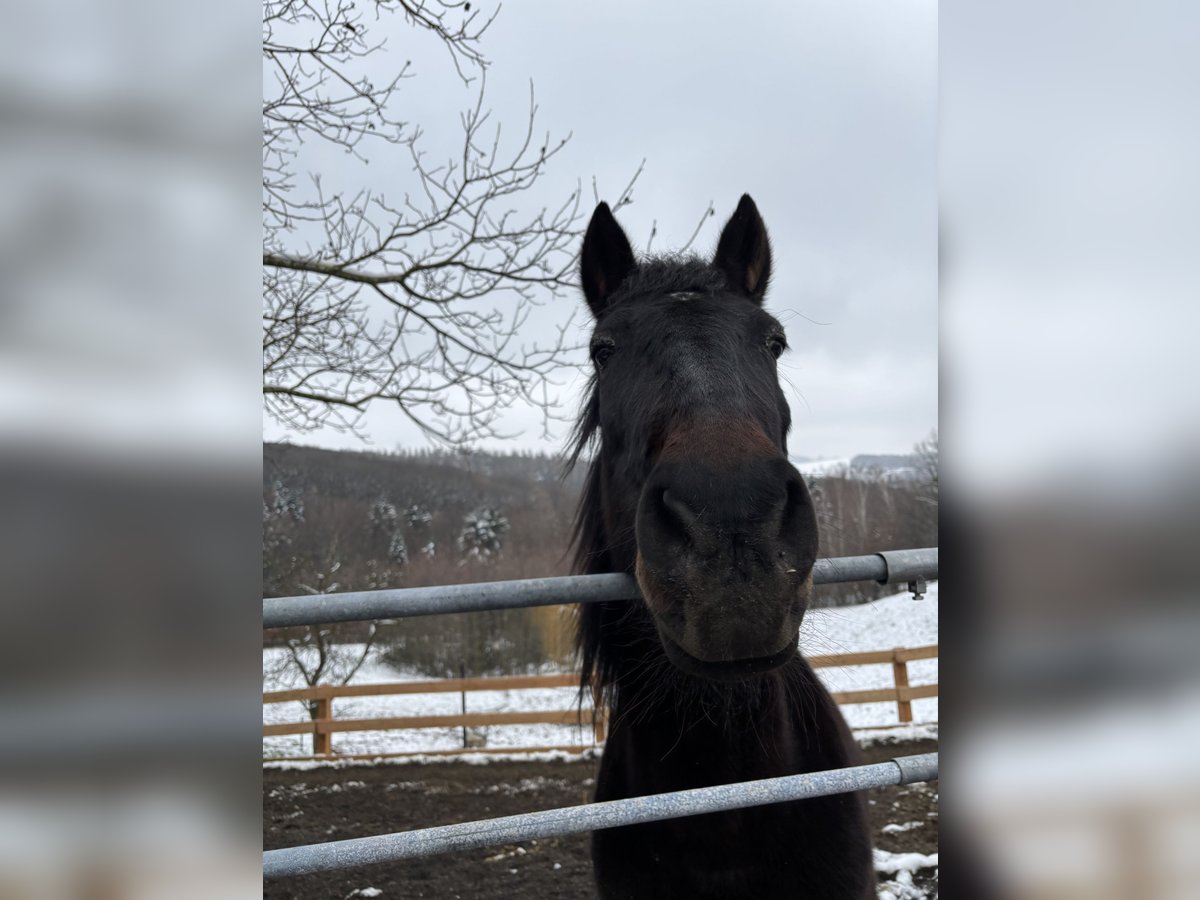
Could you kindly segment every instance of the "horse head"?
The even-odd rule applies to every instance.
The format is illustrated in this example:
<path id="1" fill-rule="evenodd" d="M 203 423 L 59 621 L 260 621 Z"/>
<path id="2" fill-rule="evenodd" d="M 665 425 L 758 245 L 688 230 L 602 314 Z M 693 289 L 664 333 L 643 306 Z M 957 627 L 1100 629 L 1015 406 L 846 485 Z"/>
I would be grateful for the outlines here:
<path id="1" fill-rule="evenodd" d="M 713 680 L 741 679 L 781 667 L 796 654 L 799 627 L 810 597 L 817 546 L 816 518 L 807 485 L 786 457 L 790 412 L 778 379 L 777 360 L 788 347 L 783 326 L 762 307 L 772 267 L 767 230 L 751 197 L 744 196 L 722 232 L 714 258 L 670 257 L 637 261 L 627 237 L 605 203 L 598 206 L 589 224 L 581 253 L 582 286 L 595 323 L 590 345 L 594 372 L 585 428 L 600 429 L 599 483 L 605 526 L 618 565 L 634 571 L 666 656 L 679 670 Z"/>

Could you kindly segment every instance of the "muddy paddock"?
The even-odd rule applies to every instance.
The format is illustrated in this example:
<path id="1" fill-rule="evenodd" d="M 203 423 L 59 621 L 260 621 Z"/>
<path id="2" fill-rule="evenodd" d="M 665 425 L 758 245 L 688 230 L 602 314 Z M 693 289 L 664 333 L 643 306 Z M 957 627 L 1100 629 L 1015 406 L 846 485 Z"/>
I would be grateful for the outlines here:
<path id="1" fill-rule="evenodd" d="M 268 849 L 384 833 L 580 804 L 590 800 L 597 761 L 569 762 L 493 762 L 481 766 L 448 761 L 430 764 L 382 764 L 303 770 L 264 769 L 264 849 Z M 407 898 L 447 898 L 451 900 L 495 900 L 499 898 L 594 898 L 587 833 L 377 866 L 275 880 L 264 885 L 264 897 L 333 900 L 356 897 Z M 937 853 L 937 782 L 870 791 L 876 847 L 894 853 Z M 936 750 L 936 743 L 923 742 L 877 746 L 866 750 L 868 761 Z M 936 869 L 922 869 L 914 874 L 912 887 L 897 886 L 898 896 L 937 896 Z"/>

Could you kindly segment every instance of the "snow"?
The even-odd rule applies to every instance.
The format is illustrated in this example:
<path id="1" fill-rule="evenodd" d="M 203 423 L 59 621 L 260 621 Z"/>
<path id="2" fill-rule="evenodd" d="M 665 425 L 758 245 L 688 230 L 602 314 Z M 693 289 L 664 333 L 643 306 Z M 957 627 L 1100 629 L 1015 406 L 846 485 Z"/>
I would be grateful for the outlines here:
<path id="1" fill-rule="evenodd" d="M 811 610 L 806 615 L 801 629 L 800 648 L 805 655 L 812 656 L 930 645 L 938 643 L 938 585 L 937 581 L 929 583 L 923 599 L 915 601 L 907 590 L 869 603 L 845 607 Z M 816 670 L 823 683 L 832 691 L 863 690 L 893 686 L 892 664 L 823 668 Z M 898 722 L 895 703 L 842 705 L 842 712 L 852 728 L 875 728 Z M 909 661 L 907 665 L 910 685 L 937 683 L 939 662 L 935 659 Z M 913 723 L 936 723 L 938 719 L 938 698 L 912 700 Z"/>
<path id="2" fill-rule="evenodd" d="M 896 853 L 874 849 L 874 862 L 876 871 L 880 876 L 891 875 L 891 879 L 880 878 L 877 895 L 878 900 L 921 900 L 929 896 L 926 889 L 914 883 L 913 873 L 922 869 L 935 869 L 934 879 L 938 865 L 938 854 Z"/>
<path id="3" fill-rule="evenodd" d="M 333 742 L 335 752 L 346 755 L 423 752 L 463 748 L 462 728 L 458 727 L 334 733 Z M 371 718 L 399 716 L 456 715 L 462 712 L 462 693 L 432 693 L 334 699 L 334 715 L 339 718 Z M 543 688 L 523 690 L 467 692 L 466 705 L 467 713 L 560 710 L 577 709 L 579 693 L 576 688 Z M 484 729 L 489 749 L 591 744 L 590 707 L 584 707 L 584 728 L 549 725 L 509 725 Z M 379 661 L 369 661 L 355 674 L 352 685 L 431 680 L 426 676 L 413 672 L 399 672 Z M 266 757 L 302 756 L 311 754 L 311 737 L 304 735 L 283 735 L 263 738 L 263 752 Z M 264 724 L 303 720 L 306 714 L 300 702 L 264 704 Z M 264 691 L 279 690 L 297 686 L 295 678 L 264 677 Z M 268 659 L 284 652 L 276 648 L 265 648 L 264 665 L 269 671 Z"/>
<path id="4" fill-rule="evenodd" d="M 851 457 L 811 460 L 794 458 L 789 460 L 799 472 L 810 479 L 825 478 L 845 478 L 891 482 L 904 482 L 923 479 L 925 473 L 917 455 L 883 455 L 861 454 Z"/>
<path id="5" fill-rule="evenodd" d="M 906 591 L 863 605 L 808 611 L 801 629 L 800 647 L 807 656 L 930 645 L 938 640 L 938 583 L 930 582 L 923 600 L 916 600 Z M 345 755 L 405 753 L 427 754 L 432 751 L 462 749 L 462 729 L 456 727 L 386 731 L 340 732 L 333 735 L 334 752 Z M 886 742 L 937 736 L 938 699 L 932 698 L 912 701 L 914 723 L 896 728 L 897 712 L 895 703 L 854 704 L 841 707 L 845 717 L 863 740 Z M 533 746 L 591 745 L 590 706 L 583 706 L 583 727 L 547 725 L 494 726 L 484 729 L 487 752 L 454 757 L 466 762 L 481 763 L 513 756 L 504 749 Z M 370 718 L 394 716 L 451 715 L 461 713 L 462 693 L 437 693 L 334 699 L 334 714 L 339 718 Z M 465 695 L 468 713 L 577 709 L 580 695 L 574 687 L 527 690 L 470 692 Z M 861 690 L 892 686 L 891 663 L 881 665 L 821 668 L 816 671 L 830 691 Z M 264 692 L 302 686 L 297 674 L 281 666 L 283 648 L 264 648 Z M 307 756 L 311 753 L 311 737 L 305 734 L 263 737 L 264 758 Z M 376 660 L 366 662 L 351 683 L 360 684 L 429 680 L 416 672 L 400 672 Z M 294 702 L 264 704 L 263 724 L 301 721 L 307 716 L 301 703 Z M 909 661 L 909 679 L 912 686 L 938 681 L 938 659 Z M 558 758 L 579 758 L 576 754 L 562 753 Z M 424 755 L 424 761 L 444 758 Z"/>
<path id="6" fill-rule="evenodd" d="M 914 872 L 921 869 L 938 867 L 938 853 L 924 854 L 912 852 L 902 853 L 893 853 L 875 848 L 873 852 L 876 872 L 887 874 L 894 874 L 901 871 Z"/>
<path id="7" fill-rule="evenodd" d="M 836 459 L 793 461 L 795 468 L 803 475 L 810 477 L 831 477 L 844 476 L 849 473 L 851 465 L 851 458 L 840 458 Z"/>
<path id="8" fill-rule="evenodd" d="M 591 747 L 578 751 L 553 750 L 549 751 L 508 753 L 500 752 L 470 752 L 451 756 L 415 753 L 411 755 L 387 759 L 388 763 L 394 765 L 412 764 L 416 765 L 452 761 L 459 764 L 484 765 L 493 762 L 569 762 L 595 760 L 599 751 Z M 372 767 L 378 764 L 376 759 L 334 759 L 330 760 L 314 759 L 263 759 L 264 768 L 297 771 L 330 768 L 334 769 L 364 766 Z"/>
<path id="9" fill-rule="evenodd" d="M 919 820 L 916 820 L 903 823 L 889 823 L 884 825 L 882 829 L 882 833 L 902 833 L 917 828 L 923 827 L 926 823 Z"/>
<path id="10" fill-rule="evenodd" d="M 919 741 L 938 741 L 938 722 L 923 722 L 877 728 L 854 728 L 854 736 L 861 746 L 883 745 Z"/>

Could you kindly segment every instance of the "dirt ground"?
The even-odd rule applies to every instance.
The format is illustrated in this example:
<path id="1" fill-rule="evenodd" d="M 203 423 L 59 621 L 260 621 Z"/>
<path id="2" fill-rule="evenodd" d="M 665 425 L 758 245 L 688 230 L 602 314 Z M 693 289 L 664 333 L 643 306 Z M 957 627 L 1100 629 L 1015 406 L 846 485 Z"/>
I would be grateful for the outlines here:
<path id="1" fill-rule="evenodd" d="M 292 770 L 264 769 L 264 849 L 343 839 L 580 804 L 590 800 L 598 761 L 579 762 L 495 762 L 480 766 L 454 762 Z M 352 897 L 443 898 L 450 900 L 497 900 L 501 898 L 594 898 L 587 833 L 372 867 L 282 879 L 264 884 L 264 897 L 339 900 Z M 890 852 L 937 852 L 937 782 L 871 791 L 870 795 L 876 847 Z M 866 751 L 869 762 L 936 750 L 936 743 L 923 742 L 877 746 Z M 915 884 L 928 897 L 938 896 L 934 872 L 923 870 L 914 875 Z M 885 824 L 915 823 L 905 830 L 884 832 Z"/>

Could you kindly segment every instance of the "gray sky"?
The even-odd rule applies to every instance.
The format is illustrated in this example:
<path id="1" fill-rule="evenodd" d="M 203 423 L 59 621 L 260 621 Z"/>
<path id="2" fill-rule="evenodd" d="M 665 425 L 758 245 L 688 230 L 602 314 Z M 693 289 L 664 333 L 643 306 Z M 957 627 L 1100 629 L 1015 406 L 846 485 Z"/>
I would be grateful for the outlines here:
<path id="1" fill-rule="evenodd" d="M 603 199 L 613 199 L 644 158 L 647 164 L 634 192 L 635 202 L 617 214 L 638 250 L 643 250 L 657 220 L 653 250 L 668 250 L 686 242 L 710 200 L 716 207 L 693 248 L 707 254 L 743 191 L 753 195 L 772 235 L 776 269 L 766 306 L 786 325 L 792 349 L 782 366 L 794 422 L 790 448 L 795 456 L 834 457 L 866 452 L 905 452 L 937 423 L 937 8 L 933 2 L 758 3 L 752 12 L 723 5 L 618 2 L 507 5 L 485 38 L 489 104 L 515 134 L 524 119 L 530 79 L 535 85 L 541 129 L 573 137 L 529 201 L 553 204 L 582 180 L 590 208 L 593 175 Z M 458 138 L 458 113 L 473 97 L 456 79 L 442 49 L 422 42 L 396 19 L 380 72 L 411 58 L 418 73 L 401 98 L 405 115 L 422 124 L 430 153 L 448 152 Z M 320 170 L 328 183 L 367 184 L 400 196 L 406 184 L 406 166 L 391 169 L 377 151 L 366 168 L 343 155 L 315 147 L 307 166 Z M 374 445 L 386 449 L 425 443 L 396 413 L 382 408 L 369 412 L 363 423 Z M 545 441 L 535 412 L 514 409 L 501 424 L 525 434 L 504 446 L 558 450 L 567 428 Z M 547 334 L 574 311 L 578 338 L 587 337 L 581 297 L 564 298 L 543 308 L 529 327 Z M 329 431 L 290 436 L 268 420 L 265 437 L 333 447 L 363 447 L 358 438 Z M 559 392 L 564 409 L 573 410 L 582 378 Z"/>

